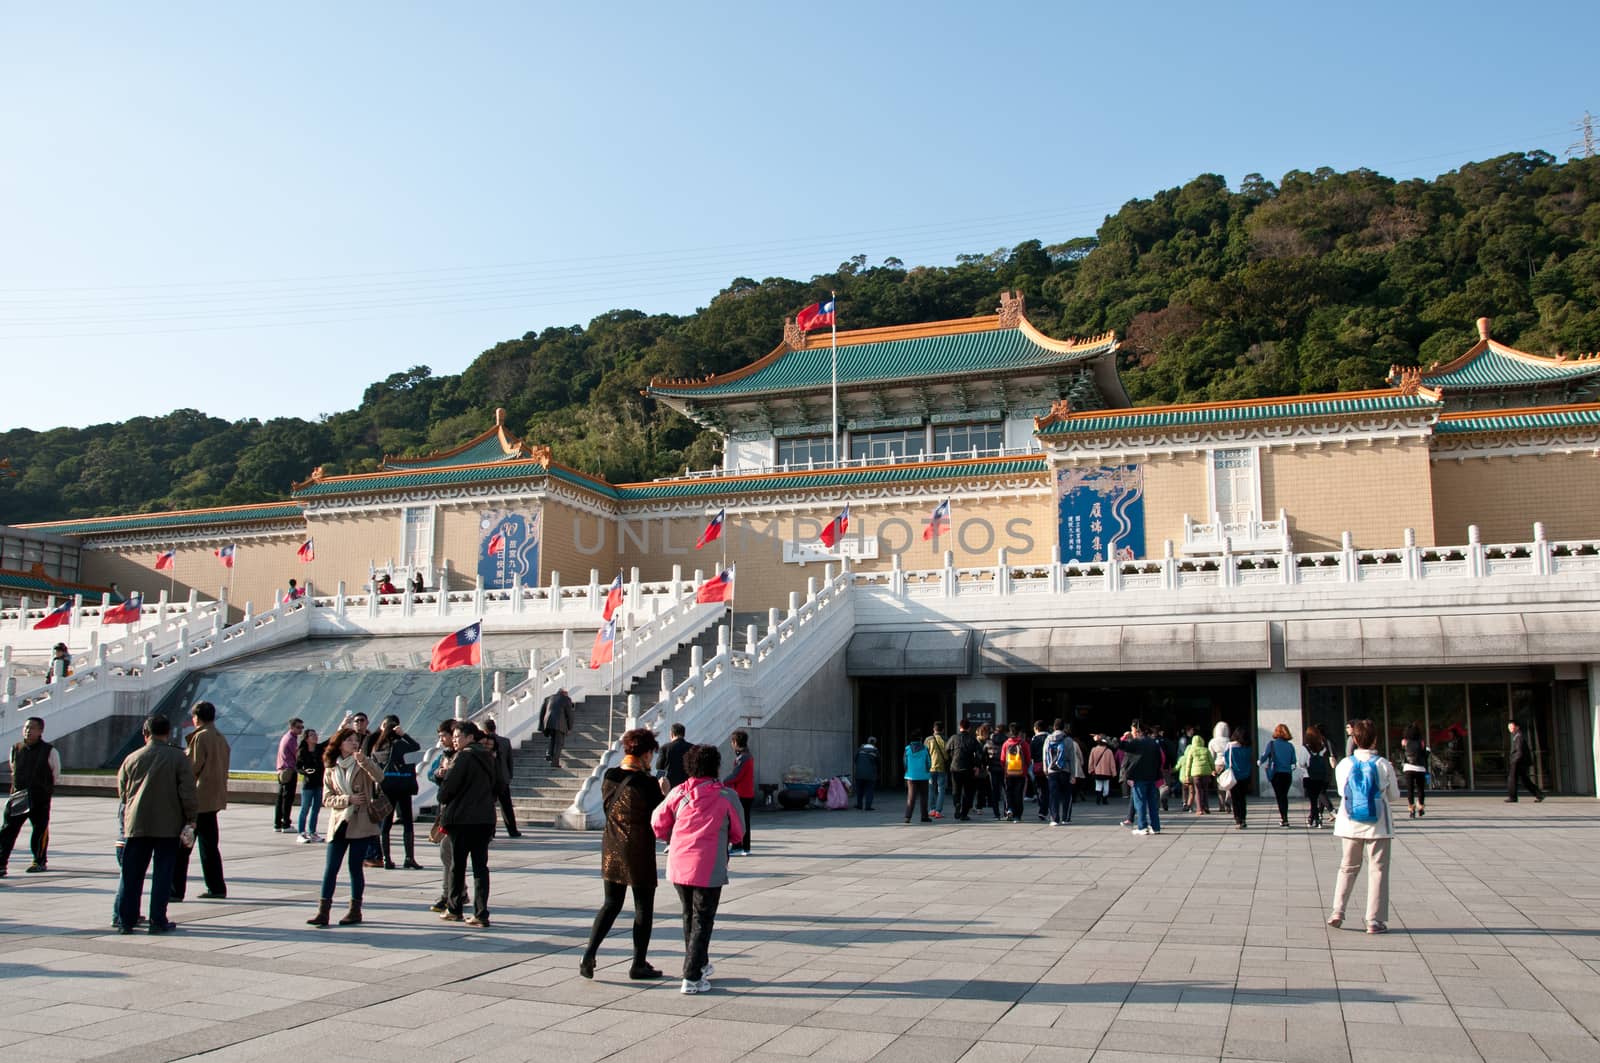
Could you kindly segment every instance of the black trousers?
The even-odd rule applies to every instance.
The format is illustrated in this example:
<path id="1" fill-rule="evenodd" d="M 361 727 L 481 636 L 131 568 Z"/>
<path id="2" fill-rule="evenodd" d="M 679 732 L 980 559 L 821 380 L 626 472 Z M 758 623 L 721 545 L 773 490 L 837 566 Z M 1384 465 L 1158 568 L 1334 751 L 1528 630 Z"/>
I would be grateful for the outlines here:
<path id="1" fill-rule="evenodd" d="M 1024 796 L 1026 784 L 1026 776 L 1018 775 L 1016 776 L 1004 776 L 1004 783 L 1007 806 L 1009 816 L 1017 820 L 1021 820 L 1025 810 Z"/>
<path id="2" fill-rule="evenodd" d="M 290 830 L 293 826 L 293 811 L 296 795 L 296 773 L 292 770 L 285 772 L 281 770 L 278 774 L 278 788 L 275 806 L 275 830 Z"/>
<path id="3" fill-rule="evenodd" d="M 1002 771 L 992 771 L 988 773 L 989 791 L 989 797 L 993 807 L 993 812 L 996 819 L 1002 818 L 1006 813 L 1006 777 Z"/>
<path id="4" fill-rule="evenodd" d="M 1247 790 L 1248 780 L 1241 780 L 1230 790 L 1226 792 L 1231 799 L 1232 814 L 1237 824 L 1242 825 L 1246 824 L 1248 796 Z"/>
<path id="5" fill-rule="evenodd" d="M 452 842 L 451 857 L 451 884 L 450 911 L 454 914 L 461 914 L 466 891 L 465 880 L 467 862 L 470 858 L 473 874 L 473 910 L 478 918 L 486 920 L 489 914 L 488 903 L 490 888 L 490 878 L 488 864 L 488 849 L 495 825 L 491 824 L 454 825 L 449 828 Z"/>
<path id="6" fill-rule="evenodd" d="M 675 885 L 682 905 L 685 952 L 682 978 L 693 983 L 701 980 L 708 957 L 709 942 L 713 931 L 716 913 L 720 901 L 721 887 L 700 887 Z"/>
<path id="7" fill-rule="evenodd" d="M 171 894 L 173 898 L 182 901 L 185 897 L 191 851 L 198 851 L 206 890 L 215 896 L 225 896 L 227 890 L 219 844 L 218 812 L 198 812 L 195 824 L 195 845 L 193 850 L 180 844 L 175 858 Z"/>
<path id="8" fill-rule="evenodd" d="M 754 797 L 748 798 L 740 797 L 740 802 L 744 819 L 744 834 L 739 847 L 747 854 L 751 851 L 752 817 L 754 802 Z"/>
<path id="9" fill-rule="evenodd" d="M 558 767 L 567 736 L 565 732 L 549 731 L 547 735 L 549 740 L 549 746 L 546 758 Z"/>
<path id="10" fill-rule="evenodd" d="M 118 919 L 120 926 L 131 928 L 137 926 L 147 870 L 152 873 L 149 921 L 152 927 L 164 926 L 168 921 L 167 915 L 176 851 L 180 846 L 177 838 L 134 837 L 125 840 L 117 897 Z"/>
<path id="11" fill-rule="evenodd" d="M 633 942 L 633 963 L 636 968 L 645 966 L 653 925 L 653 910 L 656 885 L 653 881 L 647 884 L 632 886 L 634 917 L 632 934 Z M 623 905 L 629 885 L 603 880 L 604 895 L 603 905 L 595 916 L 584 957 L 590 964 L 594 962 L 600 945 L 609 933 Z"/>
<path id="12" fill-rule="evenodd" d="M 26 816 L 13 819 L 8 815 L 4 817 L 4 823 L 0 827 L 0 869 L 6 866 L 24 822 L 31 824 L 30 844 L 34 863 L 42 866 L 47 864 L 49 829 L 52 793 L 29 788 L 31 809 Z"/>
<path id="13" fill-rule="evenodd" d="M 464 908 L 466 901 L 463 881 L 463 892 L 457 893 L 452 882 L 454 842 L 450 834 L 446 833 L 439 844 L 439 852 L 442 866 L 441 881 L 441 892 L 437 903 L 450 911 L 460 911 Z"/>
<path id="14" fill-rule="evenodd" d="M 958 819 L 966 819 L 970 814 L 977 791 L 977 777 L 972 771 L 951 771 L 951 780 L 953 785 L 955 812 Z"/>
<path id="15" fill-rule="evenodd" d="M 1276 799 L 1280 815 L 1280 821 L 1287 823 L 1288 819 L 1288 802 L 1292 777 L 1291 773 L 1274 773 L 1271 777 L 1271 783 Z"/>
<path id="16" fill-rule="evenodd" d="M 920 818 L 925 821 L 930 818 L 928 814 L 928 798 L 929 784 L 928 780 L 906 780 L 907 796 L 905 814 L 905 819 L 908 823 L 912 816 L 914 808 L 920 801 L 921 814 Z"/>
<path id="17" fill-rule="evenodd" d="M 517 824 L 509 786 L 499 789 L 496 795 L 507 834 L 514 835 L 519 832 Z"/>
<path id="18" fill-rule="evenodd" d="M 1510 761 L 1508 776 L 1508 799 L 1515 801 L 1518 797 L 1518 785 L 1519 781 L 1536 798 L 1543 797 L 1541 792 L 1530 776 L 1531 758 L 1523 758 Z"/>
<path id="19" fill-rule="evenodd" d="M 1402 771 L 1406 784 L 1408 804 L 1419 806 L 1425 806 L 1426 783 L 1426 773 L 1417 771 Z"/>
<path id="20" fill-rule="evenodd" d="M 390 798 L 393 808 L 381 825 L 381 838 L 382 854 L 385 864 L 392 864 L 391 833 L 397 818 L 402 828 L 402 838 L 405 862 L 415 862 L 414 813 L 411 794 L 407 792 L 399 792 L 384 786 L 384 794 Z"/>
<path id="21" fill-rule="evenodd" d="M 1309 805 L 1307 821 L 1309 825 L 1319 825 L 1322 821 L 1322 811 L 1320 804 L 1328 785 L 1326 781 L 1306 779 L 1304 783 L 1304 789 Z"/>

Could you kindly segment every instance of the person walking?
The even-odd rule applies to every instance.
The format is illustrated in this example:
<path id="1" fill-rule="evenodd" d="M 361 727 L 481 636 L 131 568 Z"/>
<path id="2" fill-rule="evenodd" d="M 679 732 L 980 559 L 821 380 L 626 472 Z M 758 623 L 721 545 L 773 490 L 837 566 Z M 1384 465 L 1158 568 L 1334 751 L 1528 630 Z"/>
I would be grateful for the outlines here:
<path id="1" fill-rule="evenodd" d="M 450 893 L 457 905 L 440 914 L 444 921 L 463 922 L 466 865 L 470 859 L 473 875 L 473 916 L 464 920 L 467 926 L 486 928 L 491 924 L 488 903 L 490 888 L 488 850 L 496 820 L 495 795 L 498 771 L 494 758 L 480 745 L 481 732 L 471 721 L 456 721 L 453 733 L 456 755 L 439 787 L 440 820 L 452 839 Z"/>
<path id="2" fill-rule="evenodd" d="M 997 821 L 1005 816 L 1005 776 L 1000 754 L 1005 738 L 993 725 L 986 723 L 980 727 L 977 736 L 981 744 L 984 785 L 980 789 L 980 808 L 986 800 Z"/>
<path id="3" fill-rule="evenodd" d="M 414 815 L 412 798 L 419 791 L 415 766 L 421 750 L 420 743 L 405 733 L 398 715 L 390 714 L 381 721 L 378 737 L 372 745 L 371 757 L 383 770 L 381 789 L 390 804 L 389 813 L 384 817 L 380 830 L 383 867 L 392 871 L 396 866 L 392 859 L 391 834 L 397 818 L 401 826 L 405 869 L 422 870 L 415 858 Z"/>
<path id="4" fill-rule="evenodd" d="M 1040 822 L 1047 822 L 1049 818 L 1049 802 L 1048 783 L 1044 763 L 1044 747 L 1049 737 L 1050 731 L 1043 720 L 1035 720 L 1033 726 L 1033 731 L 1029 739 L 1031 766 L 1028 782 L 1036 801 L 1037 817 Z"/>
<path id="5" fill-rule="evenodd" d="M 1323 805 L 1326 792 L 1334 777 L 1334 764 L 1331 757 L 1327 739 L 1320 727 L 1314 724 L 1307 726 L 1303 736 L 1303 789 L 1310 806 L 1307 819 L 1308 828 L 1323 828 Z"/>
<path id="6" fill-rule="evenodd" d="M 1342 854 L 1328 926 L 1340 928 L 1355 881 L 1365 859 L 1368 871 L 1367 886 L 1366 933 L 1379 934 L 1387 932 L 1388 904 L 1388 879 L 1393 833 L 1392 808 L 1401 798 L 1393 766 L 1376 752 L 1377 728 L 1371 720 L 1353 720 L 1351 730 L 1357 750 L 1338 764 L 1335 777 L 1342 799 L 1335 820 L 1334 835 L 1341 840 Z"/>
<path id="7" fill-rule="evenodd" d="M 749 734 L 740 728 L 730 734 L 730 747 L 734 757 L 733 767 L 724 782 L 738 796 L 743 816 L 744 830 L 737 851 L 731 851 L 730 855 L 750 856 L 751 852 L 752 818 L 755 790 L 755 767 L 749 744 Z"/>
<path id="8" fill-rule="evenodd" d="M 716 746 L 693 746 L 685 760 L 691 779 L 670 791 L 651 816 L 655 838 L 669 843 L 667 877 L 677 890 L 682 908 L 685 945 L 681 990 L 685 995 L 710 992 L 713 967 L 709 960 L 709 944 L 722 891 L 728 880 L 727 851 L 743 838 L 744 826 L 736 795 L 718 781 L 722 758 Z"/>
<path id="9" fill-rule="evenodd" d="M 659 746 L 653 733 L 645 727 L 627 731 L 621 738 L 623 757 L 620 766 L 608 769 L 602 780 L 602 806 L 605 817 L 601 859 L 604 904 L 596 914 L 579 968 L 580 976 L 593 979 L 598 949 L 610 931 L 631 887 L 634 908 L 633 959 L 629 972 L 630 980 L 648 980 L 662 978 L 662 972 L 648 963 L 647 954 L 652 934 L 654 900 L 658 883 L 655 839 L 650 817 L 665 797 L 650 772 L 651 755 Z"/>
<path id="10" fill-rule="evenodd" d="M 1276 799 L 1280 817 L 1280 825 L 1286 828 L 1290 825 L 1288 818 L 1288 800 L 1296 759 L 1296 752 L 1292 742 L 1292 734 L 1284 723 L 1276 726 L 1259 760 L 1268 773 Z"/>
<path id="11" fill-rule="evenodd" d="M 138 926 L 146 872 L 151 872 L 151 883 L 148 932 L 156 935 L 177 929 L 167 916 L 177 850 L 184 835 L 192 837 L 198 804 L 192 763 L 182 750 L 170 744 L 171 723 L 165 716 L 149 716 L 142 727 L 144 746 L 124 759 L 117 773 L 117 789 L 122 808 L 123 851 L 117 896 L 117 930 L 128 935 Z"/>
<path id="12" fill-rule="evenodd" d="M 931 818 L 942 819 L 944 803 L 950 777 L 949 744 L 944 736 L 942 722 L 935 720 L 931 726 L 931 733 L 925 741 L 929 756 L 930 783 L 929 814 Z"/>
<path id="13" fill-rule="evenodd" d="M 1105 805 L 1109 803 L 1111 782 L 1118 777 L 1118 767 L 1115 753 L 1110 747 L 1110 738 L 1105 735 L 1095 735 L 1093 748 L 1089 756 L 1088 766 L 1089 774 L 1094 778 L 1094 789 L 1097 805 Z"/>
<path id="14" fill-rule="evenodd" d="M 1160 834 L 1159 784 L 1164 770 L 1161 745 L 1144 730 L 1142 721 L 1135 719 L 1130 726 L 1131 737 L 1121 744 L 1125 753 L 1124 770 L 1132 790 L 1133 812 L 1132 833 L 1142 835 Z"/>
<path id="15" fill-rule="evenodd" d="M 514 806 L 512 802 L 510 780 L 514 778 L 514 749 L 510 740 L 498 734 L 496 721 L 488 718 L 483 725 L 486 733 L 494 742 L 497 763 L 505 780 L 504 784 L 498 789 L 496 795 L 507 836 L 511 838 L 521 837 L 521 833 L 517 826 Z"/>
<path id="16" fill-rule="evenodd" d="M 1009 725 L 1009 736 L 1001 746 L 999 755 L 1004 779 L 1004 791 L 1008 818 L 1012 823 L 1022 822 L 1026 784 L 1032 772 L 1032 763 L 1029 740 L 1022 734 L 1022 724 L 1014 722 Z"/>
<path id="17" fill-rule="evenodd" d="M 304 728 L 304 722 L 298 717 L 289 721 L 288 728 L 279 741 L 275 765 L 278 787 L 275 808 L 274 830 L 281 833 L 293 830 L 292 811 L 296 794 L 298 744 Z"/>
<path id="18" fill-rule="evenodd" d="M 1410 818 L 1425 817 L 1426 782 L 1428 777 L 1429 751 L 1418 724 L 1412 723 L 1405 730 L 1402 745 L 1403 762 L 1402 774 L 1406 782 L 1406 791 Z"/>
<path id="19" fill-rule="evenodd" d="M 670 728 L 670 740 L 666 746 L 662 748 L 657 759 L 657 774 L 661 781 L 661 793 L 665 793 L 687 781 L 688 777 L 684 762 L 685 755 L 692 746 L 687 740 L 685 726 L 681 723 L 673 723 Z"/>
<path id="20" fill-rule="evenodd" d="M 1224 721 L 1218 721 L 1214 727 L 1213 736 L 1208 743 L 1207 747 L 1215 765 L 1214 769 L 1219 775 L 1222 769 L 1220 764 L 1231 741 L 1229 725 Z M 1219 811 L 1231 812 L 1231 794 L 1219 786 L 1217 790 Z"/>
<path id="21" fill-rule="evenodd" d="M 1231 773 L 1233 785 L 1223 786 L 1219 783 L 1219 793 L 1226 792 L 1237 830 L 1247 829 L 1248 786 L 1253 774 L 1255 763 L 1250 745 L 1250 727 L 1241 726 L 1231 731 L 1231 737 L 1216 766 L 1220 776 L 1224 772 Z"/>
<path id="22" fill-rule="evenodd" d="M 1054 827 L 1071 823 L 1072 796 L 1075 779 L 1080 772 L 1078 766 L 1078 749 L 1062 719 L 1057 718 L 1043 748 L 1042 760 L 1045 773 L 1045 785 L 1049 800 L 1049 824 Z"/>
<path id="23" fill-rule="evenodd" d="M 869 736 L 863 744 L 856 750 L 853 767 L 853 776 L 855 787 L 855 805 L 858 810 L 872 811 L 877 783 L 880 771 L 880 756 L 875 737 Z"/>
<path id="24" fill-rule="evenodd" d="M 26 870 L 29 874 L 47 871 L 50 814 L 54 790 L 61 775 L 60 755 L 53 745 L 43 740 L 44 719 L 30 716 L 24 723 L 22 739 L 10 749 L 11 786 L 0 827 L 0 877 L 6 877 L 9 858 L 24 823 L 31 824 L 30 841 L 32 861 Z"/>
<path id="25" fill-rule="evenodd" d="M 929 781 L 931 772 L 930 763 L 930 752 L 920 732 L 913 732 L 903 752 L 904 771 L 907 793 L 904 822 L 909 825 L 914 808 L 920 803 L 921 812 L 920 822 L 931 822 L 928 804 Z"/>
<path id="26" fill-rule="evenodd" d="M 956 820 L 964 822 L 969 821 L 974 799 L 979 792 L 979 780 L 983 772 L 981 746 L 972 733 L 972 725 L 970 719 L 961 719 L 956 735 L 952 737 L 948 745 L 950 771 Z"/>
<path id="27" fill-rule="evenodd" d="M 191 719 L 194 729 L 187 738 L 186 745 L 196 781 L 198 806 L 195 822 L 195 847 L 199 854 L 206 889 L 199 899 L 226 899 L 227 890 L 219 844 L 218 814 L 226 808 L 231 751 L 229 744 L 215 726 L 216 708 L 210 701 L 199 701 L 191 708 Z M 171 899 L 180 902 L 185 898 L 191 848 L 182 845 L 176 853 Z"/>
<path id="28" fill-rule="evenodd" d="M 540 730 L 548 738 L 547 762 L 560 769 L 561 756 L 567 736 L 573 725 L 573 703 L 566 689 L 562 688 L 544 700 L 541 707 Z"/>
<path id="29" fill-rule="evenodd" d="M 330 826 L 318 910 L 306 925 L 328 927 L 340 866 L 347 863 L 351 895 L 348 912 L 337 921 L 340 926 L 361 924 L 365 881 L 364 856 L 378 832 L 378 825 L 371 813 L 374 795 L 381 792 L 383 769 L 361 750 L 361 735 L 352 727 L 340 727 L 325 748 L 324 803 L 330 814 Z"/>
<path id="30" fill-rule="evenodd" d="M 1188 746 L 1178 760 L 1178 773 L 1185 792 L 1185 806 L 1199 815 L 1209 815 L 1208 800 L 1215 764 L 1205 740 L 1199 735 L 1193 735 Z"/>
<path id="31" fill-rule="evenodd" d="M 325 743 L 321 742 L 316 730 L 307 728 L 303 734 L 297 753 L 297 770 L 300 776 L 301 798 L 298 826 L 299 841 L 308 844 L 322 841 L 316 830 L 322 806 Z"/>
<path id="32" fill-rule="evenodd" d="M 1544 795 L 1532 779 L 1530 772 L 1533 763 L 1531 747 L 1526 734 L 1518 722 L 1512 721 L 1507 724 L 1510 736 L 1508 760 L 1508 792 L 1507 803 L 1518 802 L 1518 787 L 1519 781 L 1534 796 L 1536 803 L 1544 801 Z"/>
<path id="33" fill-rule="evenodd" d="M 442 829 L 441 809 L 436 811 L 435 830 L 430 831 L 430 837 L 437 836 L 441 866 L 441 891 L 437 899 L 429 910 L 440 915 L 451 910 L 464 910 L 465 897 L 454 894 L 452 880 L 453 842 L 448 832 Z M 448 717 L 438 724 L 435 758 L 428 771 L 428 776 L 437 786 L 441 784 L 455 758 L 454 731 L 454 720 Z"/>

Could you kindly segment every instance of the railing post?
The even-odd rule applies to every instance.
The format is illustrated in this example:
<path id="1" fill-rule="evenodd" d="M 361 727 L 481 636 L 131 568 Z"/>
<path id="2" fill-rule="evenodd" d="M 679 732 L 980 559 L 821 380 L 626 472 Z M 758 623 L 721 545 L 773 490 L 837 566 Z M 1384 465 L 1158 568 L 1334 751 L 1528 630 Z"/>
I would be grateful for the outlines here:
<path id="1" fill-rule="evenodd" d="M 0 646 L 0 701 L 8 701 L 12 688 L 12 661 L 13 651 L 11 645 Z"/>
<path id="2" fill-rule="evenodd" d="M 942 583 L 943 597 L 948 598 L 955 597 L 958 591 L 958 579 L 954 564 L 953 551 L 946 550 L 944 554 L 944 565 L 942 575 Z"/>
<path id="3" fill-rule="evenodd" d="M 588 607 L 590 611 L 599 612 L 603 611 L 603 601 L 600 590 L 598 569 L 591 569 L 589 577 L 588 600 Z"/>
<path id="4" fill-rule="evenodd" d="M 502 700 L 503 694 L 503 673 L 497 670 L 492 673 L 492 689 L 491 700 L 497 704 Z"/>
<path id="5" fill-rule="evenodd" d="M 448 585 L 442 581 L 437 581 L 434 589 L 435 597 L 435 614 L 442 617 L 449 615 L 449 594 Z"/>
<path id="6" fill-rule="evenodd" d="M 1007 549 L 1003 547 L 998 550 L 995 584 L 995 592 L 998 597 L 1009 597 L 1012 592 L 1012 577 L 1009 566 Z"/>
<path id="7" fill-rule="evenodd" d="M 1539 575 L 1549 575 L 1552 567 L 1551 554 L 1551 548 L 1546 536 L 1544 522 L 1534 522 L 1534 538 L 1532 554 L 1535 560 L 1535 572 Z"/>
<path id="8" fill-rule="evenodd" d="M 719 656 L 727 654 L 731 647 L 731 631 L 729 625 L 723 624 L 719 624 L 717 630 L 717 652 Z"/>
<path id="9" fill-rule="evenodd" d="M 1295 556 L 1290 547 L 1287 533 L 1285 533 L 1279 557 L 1280 577 L 1281 584 L 1290 585 L 1298 583 L 1298 567 Z"/>
<path id="10" fill-rule="evenodd" d="M 1222 586 L 1231 588 L 1237 585 L 1237 561 L 1232 550 L 1231 536 L 1223 535 L 1222 540 L 1222 547 L 1220 573 Z"/>
<path id="11" fill-rule="evenodd" d="M 571 629 L 563 629 L 562 634 L 561 652 L 563 657 L 570 657 L 572 653 L 572 633 Z"/>
<path id="12" fill-rule="evenodd" d="M 1109 592 L 1117 592 L 1120 588 L 1120 563 L 1112 556 L 1112 552 L 1108 547 L 1104 573 L 1105 589 Z"/>
<path id="13" fill-rule="evenodd" d="M 91 655 L 94 663 L 94 667 L 103 667 L 106 662 L 106 648 L 103 643 L 91 646 Z"/>
<path id="14" fill-rule="evenodd" d="M 483 578 L 480 571 L 475 577 L 474 598 L 474 615 L 477 617 L 482 617 L 484 613 L 484 595 Z"/>
<path id="15" fill-rule="evenodd" d="M 81 593 L 73 595 L 73 600 L 74 604 L 73 609 L 69 616 L 68 626 L 70 631 L 75 630 L 80 624 L 80 616 L 83 606 L 83 595 Z M 191 591 L 191 598 L 194 592 Z"/>
<path id="16" fill-rule="evenodd" d="M 768 609 L 768 635 L 775 634 L 779 627 L 780 621 L 780 614 L 778 609 L 774 607 Z"/>
<path id="17" fill-rule="evenodd" d="M 756 653 L 759 640 L 757 624 L 747 624 L 746 631 L 746 653 L 753 655 Z"/>
<path id="18" fill-rule="evenodd" d="M 459 721 L 467 719 L 467 705 L 465 695 L 457 695 L 455 699 L 454 710 L 454 718 Z"/>
<path id="19" fill-rule="evenodd" d="M 250 622 L 254 618 L 253 607 L 253 601 L 247 600 L 245 604 L 242 621 L 246 623 Z"/>
<path id="20" fill-rule="evenodd" d="M 413 609 L 414 603 L 412 585 L 408 579 L 402 589 L 402 616 L 409 618 L 413 615 Z"/>
<path id="21" fill-rule="evenodd" d="M 158 629 L 164 627 L 168 614 L 168 590 L 162 590 L 159 595 L 157 607 L 156 622 Z"/>
<path id="22" fill-rule="evenodd" d="M 346 582 L 342 579 L 338 581 L 336 588 L 335 617 L 341 620 L 345 617 L 347 606 L 346 598 L 347 594 L 347 589 Z"/>
<path id="23" fill-rule="evenodd" d="M 1051 593 L 1056 594 L 1064 593 L 1066 585 L 1061 560 L 1059 543 L 1051 546 L 1050 575 L 1050 585 Z"/>
<path id="24" fill-rule="evenodd" d="M 530 651 L 530 660 L 527 677 L 528 680 L 531 684 L 537 682 L 540 674 L 540 664 L 541 652 L 538 647 L 533 647 Z M 534 690 L 537 696 L 538 691 Z"/>
<path id="25" fill-rule="evenodd" d="M 378 616 L 379 605 L 378 582 L 374 579 L 367 585 L 369 590 L 368 599 L 368 616 L 374 618 Z"/>
<path id="26" fill-rule="evenodd" d="M 511 593 L 511 610 L 513 614 L 520 614 L 523 610 L 521 572 L 514 572 Z"/>
<path id="27" fill-rule="evenodd" d="M 674 604 L 680 599 L 683 593 L 682 584 L 682 568 L 680 564 L 674 564 L 672 567 L 671 584 L 671 600 Z"/>
<path id="28" fill-rule="evenodd" d="M 704 656 L 703 647 L 695 643 L 691 648 L 691 657 L 688 678 L 692 679 L 699 678 L 703 672 Z"/>
<path id="29" fill-rule="evenodd" d="M 1413 528 L 1408 527 L 1403 530 L 1403 570 L 1407 581 L 1415 581 L 1420 580 L 1422 575 L 1420 551 L 1417 546 L 1415 532 Z"/>
<path id="30" fill-rule="evenodd" d="M 630 582 L 627 589 L 627 607 L 630 612 L 640 612 L 640 583 L 639 568 L 635 566 L 630 568 Z M 698 573 L 696 582 L 699 583 Z"/>
<path id="31" fill-rule="evenodd" d="M 141 648 L 140 661 L 140 676 L 147 676 L 150 672 L 153 654 L 152 646 L 149 642 L 145 642 Z"/>
<path id="32" fill-rule="evenodd" d="M 1163 541 L 1162 573 L 1162 585 L 1164 589 L 1173 590 L 1177 588 L 1177 579 L 1178 573 L 1175 555 L 1175 545 L 1173 540 L 1167 539 Z"/>
<path id="33" fill-rule="evenodd" d="M 791 619 L 797 615 L 800 607 L 799 592 L 791 591 L 788 596 L 788 605 L 787 616 Z"/>
<path id="34" fill-rule="evenodd" d="M 177 630 L 176 649 L 180 654 L 184 654 L 187 650 L 189 641 L 189 623 L 185 622 L 180 624 Z"/>
<path id="35" fill-rule="evenodd" d="M 639 694 L 627 694 L 626 706 L 625 730 L 632 730 L 637 727 L 641 700 Z"/>
<path id="36" fill-rule="evenodd" d="M 806 587 L 806 600 L 810 601 L 815 599 L 817 595 L 817 581 L 815 577 L 808 577 Z"/>
<path id="37" fill-rule="evenodd" d="M 905 594 L 905 578 L 901 555 L 897 553 L 891 557 L 891 572 L 890 587 L 891 595 L 897 598 L 903 598 Z"/>
<path id="38" fill-rule="evenodd" d="M 27 613 L 30 606 L 30 599 L 25 594 L 19 598 L 19 606 L 17 620 L 17 630 L 22 631 L 28 630 Z"/>
<path id="39" fill-rule="evenodd" d="M 1477 525 L 1473 524 L 1468 526 L 1468 546 L 1467 553 L 1469 565 L 1469 577 L 1474 578 L 1482 578 L 1485 574 L 1486 569 L 1484 551 L 1480 538 L 1480 533 Z"/>
<path id="40" fill-rule="evenodd" d="M 1340 565 L 1343 582 L 1352 583 L 1359 581 L 1359 564 L 1353 546 L 1353 536 L 1349 531 L 1341 532 L 1341 546 Z"/>
<path id="41" fill-rule="evenodd" d="M 674 686 L 674 671 L 670 668 L 663 668 L 660 675 L 660 700 L 666 700 Z"/>

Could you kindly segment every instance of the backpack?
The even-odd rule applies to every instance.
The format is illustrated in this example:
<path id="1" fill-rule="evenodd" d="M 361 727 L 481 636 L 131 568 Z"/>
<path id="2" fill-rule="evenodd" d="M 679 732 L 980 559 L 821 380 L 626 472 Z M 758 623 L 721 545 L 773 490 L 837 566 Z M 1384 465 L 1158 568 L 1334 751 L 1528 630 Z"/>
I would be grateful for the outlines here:
<path id="1" fill-rule="evenodd" d="M 1328 777 L 1328 767 L 1329 763 L 1326 750 L 1315 753 L 1311 753 L 1308 757 L 1306 772 L 1306 779 L 1310 781 L 1325 782 Z"/>
<path id="2" fill-rule="evenodd" d="M 1013 741 L 1004 748 L 1003 752 L 1006 775 L 1020 775 L 1025 773 L 1021 742 Z"/>
<path id="3" fill-rule="evenodd" d="M 1362 823 L 1374 823 L 1380 819 L 1382 807 L 1381 782 L 1376 758 L 1363 758 L 1353 757 L 1350 772 L 1342 795 L 1347 819 Z"/>
<path id="4" fill-rule="evenodd" d="M 1068 771 L 1066 752 L 1066 738 L 1056 739 L 1049 739 L 1044 748 L 1044 762 L 1046 771 L 1057 773 Z"/>

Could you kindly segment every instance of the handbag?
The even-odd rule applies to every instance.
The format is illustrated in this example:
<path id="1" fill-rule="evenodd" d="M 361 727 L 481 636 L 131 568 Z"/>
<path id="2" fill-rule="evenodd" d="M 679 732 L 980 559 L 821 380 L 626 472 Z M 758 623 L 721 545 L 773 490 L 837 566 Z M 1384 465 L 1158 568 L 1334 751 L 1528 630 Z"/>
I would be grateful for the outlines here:
<path id="1" fill-rule="evenodd" d="M 380 787 L 374 786 L 366 806 L 367 812 L 374 824 L 381 825 L 394 811 L 393 803 Z"/>
<path id="2" fill-rule="evenodd" d="M 1222 773 L 1218 776 L 1217 782 L 1219 790 L 1226 792 L 1230 791 L 1236 786 L 1237 782 L 1235 775 L 1231 768 L 1225 768 Z"/>
<path id="3" fill-rule="evenodd" d="M 13 820 L 28 816 L 31 812 L 31 797 L 29 792 L 25 789 L 11 793 L 6 803 L 5 814 L 6 819 Z"/>
<path id="4" fill-rule="evenodd" d="M 437 816 L 429 828 L 427 837 L 429 842 L 436 845 L 441 843 L 447 835 L 446 828 Z"/>

